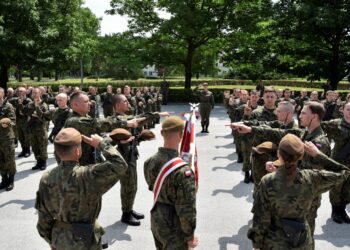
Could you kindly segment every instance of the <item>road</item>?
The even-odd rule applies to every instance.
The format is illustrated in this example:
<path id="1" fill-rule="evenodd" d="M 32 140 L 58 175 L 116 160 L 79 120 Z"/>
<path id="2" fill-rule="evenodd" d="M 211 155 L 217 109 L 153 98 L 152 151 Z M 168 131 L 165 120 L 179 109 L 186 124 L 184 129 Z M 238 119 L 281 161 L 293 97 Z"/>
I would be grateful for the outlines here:
<path id="1" fill-rule="evenodd" d="M 198 249 L 210 250 L 215 249 L 238 249 L 243 250 L 252 249 L 251 242 L 247 239 L 246 235 L 252 216 L 250 212 L 252 205 L 252 184 L 244 184 L 241 169 L 241 164 L 238 164 L 232 137 L 230 133 L 230 128 L 224 126 L 229 121 L 223 106 L 216 106 L 212 114 L 211 123 L 209 128 L 210 134 L 197 134 L 197 146 L 199 159 L 200 179 L 197 203 L 198 216 L 196 233 L 199 237 L 200 243 Z M 21 250 L 36 250 L 49 249 L 47 244 L 38 234 L 36 230 L 37 215 L 34 206 L 36 193 L 42 172 L 30 170 L 35 163 L 33 155 L 29 158 L 16 159 L 18 172 L 16 176 L 15 187 L 12 192 L 0 191 L 0 249 Z M 140 227 L 131 227 L 120 222 L 121 212 L 119 183 L 104 195 L 102 209 L 99 219 L 100 224 L 104 226 L 106 230 L 105 238 L 109 243 L 109 249 L 144 250 L 155 249 L 150 228 L 150 211 L 152 204 L 152 194 L 148 189 L 143 176 L 143 162 L 150 156 L 156 152 L 158 147 L 162 145 L 159 124 L 154 131 L 157 137 L 157 141 L 145 142 L 140 145 L 140 158 L 138 162 L 138 191 L 134 208 L 136 211 L 145 213 L 146 217 Z M 350 249 L 350 225 L 337 225 L 330 218 L 331 210 L 327 192 L 323 197 L 321 207 L 318 212 L 315 235 L 316 243 L 316 249 Z M 189 105 L 169 105 L 162 108 L 167 111 L 174 111 L 178 114 L 189 110 Z M 49 144 L 48 153 L 49 151 L 48 170 L 56 166 L 53 152 L 53 145 Z M 198 122 L 196 131 L 200 131 L 200 123 Z M 16 148 L 16 155 L 20 152 L 20 148 Z"/>

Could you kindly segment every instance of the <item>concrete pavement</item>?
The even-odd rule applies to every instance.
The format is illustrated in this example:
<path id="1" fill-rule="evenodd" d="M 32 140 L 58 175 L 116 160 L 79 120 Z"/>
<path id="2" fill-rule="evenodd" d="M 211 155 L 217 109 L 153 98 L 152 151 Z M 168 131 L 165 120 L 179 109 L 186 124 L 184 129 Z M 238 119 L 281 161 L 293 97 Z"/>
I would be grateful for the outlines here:
<path id="1" fill-rule="evenodd" d="M 224 126 L 229 120 L 225 110 L 222 106 L 216 106 L 212 114 L 211 123 L 209 128 L 210 134 L 197 134 L 197 146 L 199 159 L 200 179 L 197 206 L 198 211 L 196 232 L 200 241 L 198 249 L 218 249 L 222 250 L 231 249 L 252 249 L 251 242 L 247 239 L 246 235 L 252 216 L 250 212 L 252 205 L 252 184 L 244 184 L 241 169 L 241 164 L 236 163 L 237 158 L 229 128 Z M 12 192 L 0 191 L 0 249 L 6 249 L 15 250 L 19 249 L 34 250 L 49 249 L 48 245 L 38 234 L 36 230 L 37 215 L 34 207 L 35 197 L 42 171 L 32 171 L 31 168 L 35 163 L 33 154 L 30 158 L 22 159 L 16 158 L 18 172 L 16 176 L 15 187 Z M 138 190 L 134 210 L 145 213 L 146 217 L 140 227 L 130 227 L 120 222 L 121 213 L 120 196 L 120 184 L 116 184 L 103 198 L 103 207 L 98 221 L 106 228 L 105 238 L 109 243 L 109 249 L 144 250 L 155 249 L 150 228 L 150 211 L 152 204 L 152 194 L 148 189 L 143 176 L 143 162 L 150 156 L 155 153 L 162 143 L 159 124 L 155 130 L 157 141 L 145 142 L 140 145 L 140 158 L 138 162 Z M 339 225 L 330 220 L 331 209 L 327 193 L 323 196 L 322 205 L 318 212 L 315 235 L 316 243 L 316 249 L 350 249 L 350 225 Z M 174 111 L 178 114 L 189 111 L 189 105 L 163 105 L 163 110 Z M 49 170 L 55 166 L 55 159 L 53 155 L 53 145 L 49 144 Z M 196 131 L 200 131 L 200 123 L 198 122 Z M 20 146 L 16 151 L 16 156 L 20 151 Z"/>

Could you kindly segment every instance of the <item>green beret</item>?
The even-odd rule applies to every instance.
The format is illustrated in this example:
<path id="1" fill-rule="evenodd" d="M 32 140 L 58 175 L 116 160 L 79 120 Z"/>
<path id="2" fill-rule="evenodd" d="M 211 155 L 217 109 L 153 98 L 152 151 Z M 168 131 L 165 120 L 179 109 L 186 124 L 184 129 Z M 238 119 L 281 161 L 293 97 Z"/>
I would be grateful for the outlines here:
<path id="1" fill-rule="evenodd" d="M 171 132 L 182 131 L 184 127 L 184 121 L 179 117 L 175 116 L 171 116 L 171 117 L 166 118 L 162 124 L 162 131 L 166 132 L 171 131 Z"/>
<path id="2" fill-rule="evenodd" d="M 58 145 L 69 146 L 81 145 L 82 137 L 80 132 L 73 128 L 64 128 L 58 133 L 54 140 L 54 143 Z"/>

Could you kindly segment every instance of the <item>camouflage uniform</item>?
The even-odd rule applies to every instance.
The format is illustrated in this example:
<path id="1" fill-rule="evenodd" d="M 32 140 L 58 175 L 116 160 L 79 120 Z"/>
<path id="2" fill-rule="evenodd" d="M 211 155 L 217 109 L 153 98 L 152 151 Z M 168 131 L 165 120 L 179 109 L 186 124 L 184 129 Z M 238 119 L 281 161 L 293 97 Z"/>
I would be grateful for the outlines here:
<path id="1" fill-rule="evenodd" d="M 106 93 L 101 94 L 101 100 L 102 104 L 103 112 L 105 118 L 109 116 L 112 116 L 114 112 L 113 109 L 113 104 L 112 99 L 114 95 L 113 93 L 109 93 L 105 92 Z"/>
<path id="2" fill-rule="evenodd" d="M 322 127 L 329 137 L 330 137 L 334 140 L 335 144 L 331 154 L 332 158 L 341 163 L 349 167 L 350 167 L 350 153 L 343 156 L 345 157 L 340 157 L 338 154 L 345 148 L 350 152 L 349 145 L 347 147 L 346 144 L 349 144 L 350 138 L 350 124 L 343 118 L 341 119 L 337 119 L 321 123 Z M 332 206 L 346 206 L 350 201 L 350 180 L 349 178 L 339 185 L 332 189 L 330 191 L 329 195 Z"/>
<path id="3" fill-rule="evenodd" d="M 287 184 L 286 170 L 282 167 L 275 172 L 264 176 L 261 181 L 254 202 L 252 213 L 254 214 L 252 227 L 248 232 L 248 238 L 252 240 L 254 248 L 263 249 L 295 249 L 308 250 L 313 249 L 313 235 L 311 227 L 309 224 L 309 212 L 312 208 L 315 199 L 338 183 L 342 182 L 349 174 L 346 170 L 339 173 L 335 173 L 323 170 L 306 170 L 298 171 L 295 178 L 291 184 Z M 306 230 L 306 238 L 304 242 L 300 242 L 299 246 L 295 248 L 291 246 L 284 230 L 282 219 L 291 219 L 300 221 L 304 223 Z M 339 170 L 343 167 L 322 154 L 317 155 L 317 161 L 332 165 Z"/>
<path id="4" fill-rule="evenodd" d="M 212 92 L 208 90 L 209 91 L 202 90 L 198 90 L 196 89 L 195 93 L 196 95 L 199 99 L 200 104 L 199 107 L 199 111 L 201 119 L 201 126 L 205 129 L 203 130 L 207 130 L 209 125 L 210 114 L 212 110 L 214 107 L 214 96 Z"/>
<path id="5" fill-rule="evenodd" d="M 101 97 L 98 95 L 96 95 L 88 94 L 89 99 L 91 103 L 90 108 L 89 116 L 95 118 L 99 118 L 99 106 L 101 102 Z"/>
<path id="6" fill-rule="evenodd" d="M 284 135 L 288 133 L 292 133 L 300 137 L 304 141 L 310 141 L 317 146 L 319 150 L 323 153 L 328 156 L 330 155 L 330 144 L 326 135 L 323 131 L 321 127 L 316 128 L 312 133 L 308 133 L 308 131 L 301 129 L 287 129 L 289 130 L 281 129 L 267 129 L 256 127 L 252 131 L 252 133 L 259 135 L 259 133 L 272 140 L 278 140 L 282 139 Z M 314 234 L 315 224 L 315 220 L 317 216 L 317 210 L 321 204 L 321 195 L 315 197 L 312 203 L 311 209 L 309 211 L 307 219 L 311 230 L 312 235 Z M 300 164 L 300 169 L 317 169 L 319 170 L 323 168 L 316 159 L 306 154 Z"/>
<path id="7" fill-rule="evenodd" d="M 176 170 L 165 178 L 156 203 L 151 212 L 151 228 L 157 249 L 167 249 L 188 250 L 187 241 L 191 240 L 196 227 L 196 189 L 195 178 L 190 167 L 188 165 Z M 144 164 L 144 175 L 150 191 L 153 191 L 154 185 L 157 177 L 161 169 L 165 163 L 179 155 L 178 150 L 163 148 L 159 148 L 158 152 L 147 160 Z M 190 175 L 185 173 L 191 173 Z"/>
<path id="8" fill-rule="evenodd" d="M 73 112 L 71 117 L 67 119 L 66 124 L 65 122 L 65 127 L 70 127 L 74 128 L 84 135 L 90 137 L 91 135 L 96 133 L 99 134 L 112 131 L 113 129 L 121 127 L 126 129 L 127 125 L 126 121 L 122 121 L 114 119 L 110 117 L 106 119 L 92 118 L 87 115 L 86 117 L 81 117 L 78 113 Z M 98 162 L 98 157 L 95 149 L 86 143 L 82 142 L 82 155 L 79 161 L 80 165 L 86 165 L 96 163 Z"/>
<path id="9" fill-rule="evenodd" d="M 101 237 L 104 233 L 104 229 L 99 225 L 97 221 L 101 208 L 101 197 L 106 192 L 115 184 L 124 173 L 127 168 L 127 166 L 123 159 L 113 146 L 104 141 L 100 145 L 100 149 L 106 159 L 104 163 L 88 166 L 81 166 L 75 162 L 62 162 L 55 168 L 44 173 L 40 182 L 39 188 L 36 199 L 35 207 L 38 211 L 38 218 L 37 229 L 39 233 L 47 242 L 58 250 L 62 249 L 69 250 L 102 249 L 101 244 Z M 92 225 L 92 247 L 86 246 L 78 236 L 74 235 L 73 229 L 74 223 L 82 223 L 86 225 Z"/>
<path id="10" fill-rule="evenodd" d="M 134 96 L 133 99 L 133 101 L 136 105 L 135 111 L 135 115 L 139 115 L 144 113 L 144 109 L 146 105 L 146 103 L 143 97 L 141 95 L 140 97 Z"/>
<path id="11" fill-rule="evenodd" d="M 26 131 L 28 119 L 28 115 L 26 113 L 25 108 L 32 100 L 28 98 L 24 99 L 22 104 L 19 104 L 18 101 L 19 98 L 15 98 L 11 100 L 11 103 L 15 109 L 16 117 L 16 127 L 19 141 L 23 150 L 26 149 L 30 152 L 30 138 L 27 132 Z"/>
<path id="12" fill-rule="evenodd" d="M 47 103 L 41 102 L 37 108 L 34 103 L 35 102 L 31 102 L 25 107 L 26 113 L 31 118 L 27 123 L 27 131 L 29 134 L 31 144 L 33 152 L 37 161 L 46 161 L 48 157 L 47 151 L 48 141 L 47 127 L 46 122 L 50 120 L 50 116 L 48 113 L 48 108 Z"/>
<path id="13" fill-rule="evenodd" d="M 3 128 L 0 124 L 0 173 L 2 177 L 2 180 L 6 186 L 12 182 L 13 185 L 13 178 L 16 173 L 15 152 L 14 140 L 15 138 L 13 127 L 16 122 L 16 118 L 14 109 L 12 105 L 8 102 L 4 102 L 0 107 L 0 120 L 4 118 L 8 118 L 12 121 L 8 128 Z"/>

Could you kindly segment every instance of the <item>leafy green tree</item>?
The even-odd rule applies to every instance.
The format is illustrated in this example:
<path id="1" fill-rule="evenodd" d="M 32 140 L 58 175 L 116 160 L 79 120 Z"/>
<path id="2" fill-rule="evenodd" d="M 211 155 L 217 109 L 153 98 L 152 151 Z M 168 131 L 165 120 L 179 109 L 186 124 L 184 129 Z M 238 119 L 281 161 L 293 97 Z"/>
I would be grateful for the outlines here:
<path id="1" fill-rule="evenodd" d="M 146 36 L 150 36 L 153 45 L 161 51 L 167 51 L 162 54 L 169 58 L 169 55 L 173 55 L 171 59 L 183 65 L 185 73 L 185 88 L 190 88 L 191 86 L 193 59 L 197 50 L 210 41 L 217 38 L 227 26 L 228 17 L 237 1 L 233 0 L 210 0 L 206 1 L 200 0 L 184 1 L 162 0 L 158 1 L 152 0 L 111 0 L 112 10 L 108 13 L 113 14 L 116 12 L 122 15 L 126 15 L 130 18 L 129 25 L 130 30 L 136 33 Z M 169 15 L 165 18 L 160 16 L 159 11 L 163 11 Z"/>

